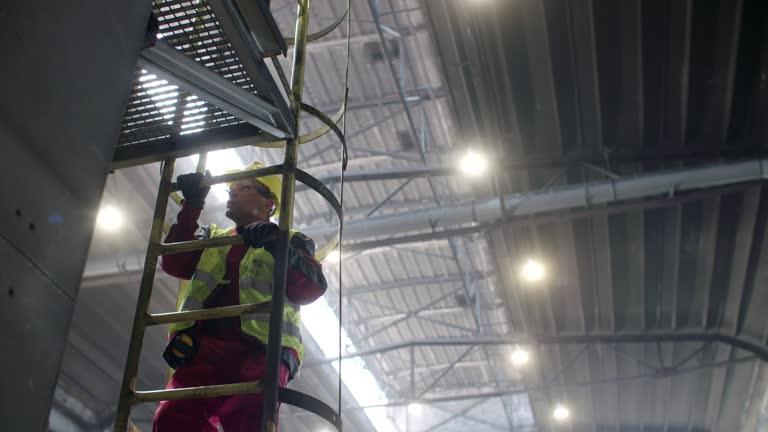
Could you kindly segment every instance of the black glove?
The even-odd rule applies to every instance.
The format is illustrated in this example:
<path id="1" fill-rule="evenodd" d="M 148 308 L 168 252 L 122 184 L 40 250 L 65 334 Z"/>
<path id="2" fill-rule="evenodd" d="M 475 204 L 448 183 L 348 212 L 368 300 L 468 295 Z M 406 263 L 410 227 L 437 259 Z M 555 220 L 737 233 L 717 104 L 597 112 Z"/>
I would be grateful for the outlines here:
<path id="1" fill-rule="evenodd" d="M 263 248 L 269 252 L 274 253 L 277 241 L 279 228 L 275 223 L 268 221 L 258 221 L 247 226 L 238 228 L 238 232 L 246 244 L 253 248 Z"/>
<path id="2" fill-rule="evenodd" d="M 201 187 L 200 184 L 204 177 L 209 177 L 211 172 L 207 171 L 205 176 L 201 173 L 193 173 L 181 175 L 177 177 L 177 183 L 183 195 L 185 204 L 191 207 L 203 209 L 205 203 L 205 199 L 210 190 L 210 186 Z"/>
<path id="3" fill-rule="evenodd" d="M 171 368 L 176 369 L 181 365 L 191 360 L 195 355 L 199 348 L 199 342 L 197 339 L 186 333 L 176 333 L 169 342 L 162 355 L 163 357 Z"/>

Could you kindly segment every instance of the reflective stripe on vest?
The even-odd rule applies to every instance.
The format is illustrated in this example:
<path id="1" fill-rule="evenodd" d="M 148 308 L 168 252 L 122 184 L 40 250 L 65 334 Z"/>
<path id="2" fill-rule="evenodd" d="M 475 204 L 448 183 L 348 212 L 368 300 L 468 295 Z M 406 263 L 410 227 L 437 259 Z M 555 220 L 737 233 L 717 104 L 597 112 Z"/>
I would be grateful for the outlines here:
<path id="1" fill-rule="evenodd" d="M 300 340 L 301 340 L 301 331 L 300 326 L 296 326 L 295 324 L 284 319 L 282 326 L 282 333 L 285 335 L 292 336 Z M 270 313 L 252 313 L 250 314 L 243 315 L 244 318 L 262 323 L 266 323 L 268 326 L 270 319 Z"/>
<path id="2" fill-rule="evenodd" d="M 216 288 L 220 284 L 216 277 L 212 274 L 200 269 L 196 269 L 192 279 L 193 280 L 199 281 L 205 284 L 211 291 Z"/>
<path id="3" fill-rule="evenodd" d="M 200 310 L 204 308 L 203 302 L 194 298 L 190 296 L 191 297 L 186 297 L 183 301 L 180 309 L 183 311 Z"/>
<path id="4" fill-rule="evenodd" d="M 264 296 L 272 297 L 272 283 L 267 281 L 259 280 L 249 277 L 245 278 L 241 278 L 239 282 L 239 290 L 254 290 L 260 294 Z M 285 302 L 292 307 L 295 311 L 300 311 L 301 307 L 299 304 L 292 302 L 286 298 Z"/>
<path id="5" fill-rule="evenodd" d="M 257 280 L 251 277 L 247 277 L 245 278 L 241 278 L 239 282 L 239 286 L 241 291 L 246 290 L 254 290 L 260 294 L 266 296 L 272 296 L 272 283 L 267 281 Z"/>

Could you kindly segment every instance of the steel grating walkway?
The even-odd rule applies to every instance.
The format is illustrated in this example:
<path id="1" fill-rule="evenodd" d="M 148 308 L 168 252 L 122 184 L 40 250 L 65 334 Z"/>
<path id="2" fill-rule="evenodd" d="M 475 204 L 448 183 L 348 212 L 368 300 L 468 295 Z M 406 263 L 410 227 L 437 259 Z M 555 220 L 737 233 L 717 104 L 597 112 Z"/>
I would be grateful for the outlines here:
<path id="1" fill-rule="evenodd" d="M 118 146 L 125 146 L 244 123 L 240 119 L 220 109 L 141 69 L 137 68 L 121 130 Z M 153 11 L 159 22 L 159 32 L 165 42 L 249 92 L 256 93 L 254 86 L 207 2 L 193 0 L 156 1 Z"/>

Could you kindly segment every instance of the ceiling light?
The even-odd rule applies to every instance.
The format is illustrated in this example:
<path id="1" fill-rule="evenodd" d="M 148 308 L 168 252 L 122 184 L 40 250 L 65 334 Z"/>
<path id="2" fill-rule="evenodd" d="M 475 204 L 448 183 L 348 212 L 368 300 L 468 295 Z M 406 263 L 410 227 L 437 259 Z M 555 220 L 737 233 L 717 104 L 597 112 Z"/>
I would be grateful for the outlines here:
<path id="1" fill-rule="evenodd" d="M 570 411 L 565 405 L 561 404 L 557 404 L 554 409 L 553 412 L 553 418 L 559 421 L 563 421 L 567 420 L 570 416 Z"/>
<path id="2" fill-rule="evenodd" d="M 418 416 L 419 414 L 420 416 L 423 411 L 423 407 L 421 404 L 417 403 L 413 403 L 409 404 L 407 409 L 409 414 Z"/>
<path id="3" fill-rule="evenodd" d="M 529 362 L 529 352 L 518 347 L 512 352 L 511 357 L 512 364 L 516 367 L 523 366 Z"/>
<path id="4" fill-rule="evenodd" d="M 522 266 L 520 270 L 520 277 L 524 280 L 528 282 L 537 282 L 542 280 L 545 276 L 545 269 L 542 263 L 536 260 L 532 259 L 528 259 Z"/>
<path id="5" fill-rule="evenodd" d="M 123 216 L 121 211 L 113 206 L 108 205 L 101 208 L 97 216 L 96 223 L 99 228 L 105 231 L 114 231 L 120 228 L 123 223 Z"/>
<path id="6" fill-rule="evenodd" d="M 487 162 L 484 156 L 480 154 L 474 152 L 470 150 L 463 156 L 460 162 L 460 166 L 462 171 L 469 176 L 478 176 L 484 173 L 487 166 Z"/>

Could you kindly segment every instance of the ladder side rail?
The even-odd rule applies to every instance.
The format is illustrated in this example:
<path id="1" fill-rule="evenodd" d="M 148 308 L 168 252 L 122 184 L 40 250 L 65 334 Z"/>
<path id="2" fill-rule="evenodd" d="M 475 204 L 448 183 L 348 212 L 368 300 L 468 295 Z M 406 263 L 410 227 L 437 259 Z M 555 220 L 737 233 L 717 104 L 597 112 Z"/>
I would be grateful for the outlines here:
<path id="1" fill-rule="evenodd" d="M 153 286 L 157 263 L 160 252 L 161 239 L 170 192 L 171 181 L 175 164 L 175 158 L 164 161 L 154 212 L 142 277 L 132 328 L 130 341 L 119 398 L 114 428 L 114 432 L 124 432 L 127 428 L 130 411 L 130 400 L 135 387 L 140 355 L 146 327 L 145 318 L 148 312 Z"/>
<path id="2" fill-rule="evenodd" d="M 280 351 L 282 347 L 282 329 L 287 277 L 287 253 L 289 238 L 289 232 L 293 224 L 293 212 L 295 193 L 296 171 L 300 130 L 301 110 L 309 24 L 310 0 L 298 0 L 293 65 L 291 80 L 291 112 L 295 120 L 295 138 L 288 140 L 286 144 L 283 172 L 278 238 L 275 259 L 271 314 L 267 348 L 267 359 L 264 383 L 264 396 L 261 432 L 276 432 L 277 414 L 280 368 Z"/>

